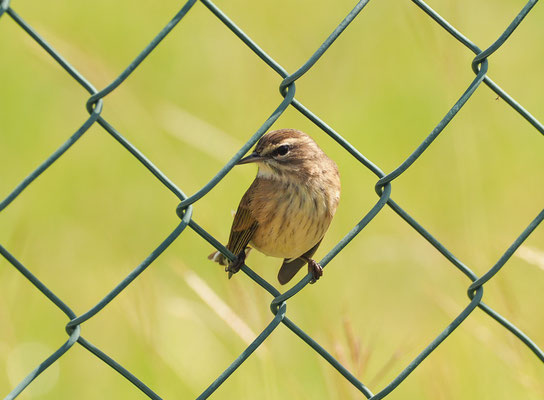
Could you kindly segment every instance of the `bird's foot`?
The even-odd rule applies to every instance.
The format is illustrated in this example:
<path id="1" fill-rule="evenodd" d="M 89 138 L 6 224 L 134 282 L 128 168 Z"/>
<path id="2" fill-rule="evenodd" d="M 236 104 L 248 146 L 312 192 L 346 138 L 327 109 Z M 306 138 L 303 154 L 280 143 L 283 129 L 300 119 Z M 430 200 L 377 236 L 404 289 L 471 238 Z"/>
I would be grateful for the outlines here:
<path id="1" fill-rule="evenodd" d="M 226 272 L 228 272 L 228 276 L 229 280 L 231 278 L 233 274 L 237 273 L 241 268 L 244 265 L 246 256 L 246 251 L 242 251 L 233 262 L 229 263 L 229 264 L 225 269 Z"/>
<path id="2" fill-rule="evenodd" d="M 308 272 L 312 274 L 312 280 L 310 281 L 310 285 L 311 284 L 315 283 L 323 274 L 323 269 L 319 263 L 312 259 L 308 259 Z"/>

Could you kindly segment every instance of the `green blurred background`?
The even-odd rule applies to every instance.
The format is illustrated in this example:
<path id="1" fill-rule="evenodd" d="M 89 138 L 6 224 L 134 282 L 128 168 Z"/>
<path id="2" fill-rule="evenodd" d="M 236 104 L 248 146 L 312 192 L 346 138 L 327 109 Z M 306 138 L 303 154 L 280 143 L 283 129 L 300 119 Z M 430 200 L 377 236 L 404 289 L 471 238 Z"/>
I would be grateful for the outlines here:
<path id="1" fill-rule="evenodd" d="M 73 147 L 0 214 L 0 242 L 79 315 L 95 305 L 175 228 L 177 199 L 96 123 Z M 127 81 L 105 98 L 103 116 L 188 195 L 201 188 L 263 123 L 282 100 L 278 88 L 281 78 L 271 70 L 199 2 Z M 410 1 L 372 1 L 325 55 L 297 84 L 296 97 L 387 173 L 397 167 L 431 131 L 473 79 L 470 63 L 474 55 L 450 36 Z M 327 266 L 324 278 L 288 301 L 288 316 L 376 393 L 385 386 L 469 303 L 465 293 L 470 281 L 387 207 Z M 108 306 L 82 326 L 82 335 L 167 399 L 197 397 L 273 318 L 268 308 L 272 297 L 242 273 L 228 281 L 221 268 L 205 259 L 212 247 L 188 228 L 160 258 Z M 541 209 L 544 197 L 542 136 L 483 84 L 426 153 L 393 184 L 392 197 L 479 276 L 488 270 Z M 0 20 L 0 198 L 4 196 L 85 122 L 87 93 L 6 14 Z M 543 399 L 544 367 L 521 342 L 478 309 L 386 399 Z M 184 2 L 122 1 L 65 2 L 17 0 L 12 7 L 98 89 L 105 87 L 126 67 L 181 7 Z M 354 399 L 363 397 L 337 371 L 282 325 L 214 394 L 213 399 Z M 67 317 L 1 257 L 0 264 L 0 395 L 5 396 L 21 379 L 65 341 Z M 308 0 L 259 2 L 217 0 L 217 5 L 290 73 L 305 62 L 354 5 L 356 1 L 314 2 Z M 544 230 L 540 226 L 493 280 L 485 285 L 484 301 L 527 333 L 541 348 L 544 344 L 543 256 Z M 537 117 L 543 121 L 544 11 L 539 3 L 507 42 L 490 59 L 489 76 Z M 21 394 L 21 399 L 147 398 L 137 388 L 77 344 Z M 298 128 L 310 133 L 340 167 L 343 188 L 340 208 L 316 257 L 322 258 L 377 202 L 373 187 L 377 178 L 291 107 L 272 126 Z M 481 48 L 491 45 L 526 2 L 522 1 L 433 0 L 429 4 Z M 194 207 L 194 219 L 221 242 L 227 241 L 233 210 L 255 174 L 254 166 L 237 167 Z M 275 286 L 279 261 L 253 252 L 247 263 Z"/>

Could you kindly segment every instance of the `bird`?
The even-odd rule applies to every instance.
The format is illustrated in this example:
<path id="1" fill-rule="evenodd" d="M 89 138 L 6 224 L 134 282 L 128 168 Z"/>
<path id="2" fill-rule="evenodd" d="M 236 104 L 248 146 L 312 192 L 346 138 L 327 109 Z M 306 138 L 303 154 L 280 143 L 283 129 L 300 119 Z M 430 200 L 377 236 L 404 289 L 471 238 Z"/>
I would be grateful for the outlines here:
<path id="1" fill-rule="evenodd" d="M 227 247 L 237 258 L 230 262 L 225 255 L 218 251 L 211 253 L 208 258 L 224 266 L 229 278 L 243 266 L 249 251 L 253 248 L 268 256 L 284 258 L 278 274 L 278 280 L 282 285 L 288 283 L 304 265 L 308 263 L 308 272 L 312 274 L 311 284 L 317 281 L 323 274 L 323 268 L 312 258 L 326 233 L 339 203 L 341 186 L 338 168 L 335 162 L 329 158 L 311 137 L 302 131 L 294 129 L 279 129 L 267 133 L 260 138 L 251 154 L 238 161 L 237 165 L 255 163 L 258 167 L 256 178 L 242 197 L 233 221 Z"/>

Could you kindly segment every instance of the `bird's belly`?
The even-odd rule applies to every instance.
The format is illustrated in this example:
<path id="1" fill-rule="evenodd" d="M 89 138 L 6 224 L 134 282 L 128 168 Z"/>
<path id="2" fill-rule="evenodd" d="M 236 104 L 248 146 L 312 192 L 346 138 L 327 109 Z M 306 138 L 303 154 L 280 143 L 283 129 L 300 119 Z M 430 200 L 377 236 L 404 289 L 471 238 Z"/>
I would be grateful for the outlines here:
<path id="1" fill-rule="evenodd" d="M 269 256 L 281 258 L 297 258 L 313 247 L 321 238 L 321 236 L 315 235 L 310 236 L 306 235 L 302 235 L 298 232 L 284 231 L 277 232 L 268 230 L 257 230 L 254 235 L 250 244 L 255 248 L 264 254 Z"/>
<path id="2" fill-rule="evenodd" d="M 293 240 L 292 237 L 285 234 L 276 235 L 275 237 L 265 234 L 260 235 L 255 235 L 250 244 L 255 248 L 264 254 L 269 256 L 281 258 L 297 258 L 313 247 L 319 239 L 310 241 L 306 240 L 302 241 Z"/>
<path id="3" fill-rule="evenodd" d="M 301 201 L 297 198 L 293 198 L 288 204 L 284 201 L 278 203 L 277 212 L 270 218 L 265 221 L 259 221 L 259 225 L 251 240 L 250 244 L 255 248 L 266 255 L 281 258 L 296 258 L 304 254 L 319 242 L 330 224 L 331 218 L 327 213 L 325 207 L 316 207 L 314 201 Z"/>

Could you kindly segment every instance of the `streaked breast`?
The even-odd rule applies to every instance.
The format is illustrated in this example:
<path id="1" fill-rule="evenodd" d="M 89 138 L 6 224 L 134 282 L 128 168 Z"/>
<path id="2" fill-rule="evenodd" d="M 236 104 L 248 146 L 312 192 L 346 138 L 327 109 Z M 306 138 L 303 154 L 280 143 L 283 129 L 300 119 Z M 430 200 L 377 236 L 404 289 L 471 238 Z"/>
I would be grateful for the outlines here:
<path id="1" fill-rule="evenodd" d="M 251 245 L 266 255 L 283 258 L 296 258 L 303 254 L 314 246 L 324 235 L 330 223 L 336 207 L 331 211 L 329 199 L 325 197 L 325 192 L 320 190 L 313 190 L 303 185 L 285 184 L 269 181 L 270 188 L 267 198 L 255 199 L 254 210 L 259 226 L 253 237 Z"/>

